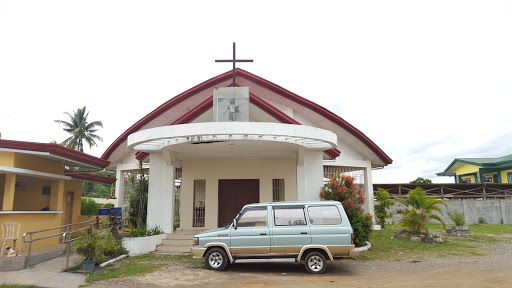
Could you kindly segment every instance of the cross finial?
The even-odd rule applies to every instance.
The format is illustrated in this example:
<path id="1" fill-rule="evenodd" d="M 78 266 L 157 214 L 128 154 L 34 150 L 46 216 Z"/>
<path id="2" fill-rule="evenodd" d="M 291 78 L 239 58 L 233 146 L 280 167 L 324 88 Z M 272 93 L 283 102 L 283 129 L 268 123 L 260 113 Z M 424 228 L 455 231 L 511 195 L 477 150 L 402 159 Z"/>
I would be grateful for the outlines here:
<path id="1" fill-rule="evenodd" d="M 215 60 L 215 62 L 232 62 L 233 64 L 233 82 L 232 86 L 234 87 L 236 86 L 235 82 L 236 74 L 236 62 L 253 62 L 253 59 L 245 60 L 236 59 L 236 44 L 237 43 L 233 42 L 233 59 L 231 60 Z"/>

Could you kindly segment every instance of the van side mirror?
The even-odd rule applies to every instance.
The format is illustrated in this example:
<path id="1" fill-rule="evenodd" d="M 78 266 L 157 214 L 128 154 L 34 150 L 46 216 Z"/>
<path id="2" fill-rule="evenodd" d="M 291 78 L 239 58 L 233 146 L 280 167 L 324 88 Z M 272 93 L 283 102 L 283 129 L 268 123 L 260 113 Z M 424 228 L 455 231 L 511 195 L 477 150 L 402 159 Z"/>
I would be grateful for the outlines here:
<path id="1" fill-rule="evenodd" d="M 237 222 L 236 218 L 234 219 L 233 220 L 233 227 L 236 231 L 237 227 Z"/>

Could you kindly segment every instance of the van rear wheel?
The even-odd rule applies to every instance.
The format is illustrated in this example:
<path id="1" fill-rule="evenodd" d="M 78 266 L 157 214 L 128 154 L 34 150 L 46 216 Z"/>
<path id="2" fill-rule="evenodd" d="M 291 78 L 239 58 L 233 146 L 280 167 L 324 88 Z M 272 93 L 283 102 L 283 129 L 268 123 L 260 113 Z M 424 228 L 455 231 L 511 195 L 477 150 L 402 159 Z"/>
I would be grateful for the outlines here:
<path id="1" fill-rule="evenodd" d="M 223 270 L 228 266 L 229 260 L 225 251 L 221 248 L 213 248 L 207 252 L 205 259 L 205 263 L 208 269 L 213 270 L 221 271 Z"/>
<path id="2" fill-rule="evenodd" d="M 324 254 L 314 251 L 309 253 L 308 253 L 305 258 L 305 265 L 307 272 L 311 273 L 312 274 L 319 274 L 323 273 L 326 269 L 327 265 Z"/>

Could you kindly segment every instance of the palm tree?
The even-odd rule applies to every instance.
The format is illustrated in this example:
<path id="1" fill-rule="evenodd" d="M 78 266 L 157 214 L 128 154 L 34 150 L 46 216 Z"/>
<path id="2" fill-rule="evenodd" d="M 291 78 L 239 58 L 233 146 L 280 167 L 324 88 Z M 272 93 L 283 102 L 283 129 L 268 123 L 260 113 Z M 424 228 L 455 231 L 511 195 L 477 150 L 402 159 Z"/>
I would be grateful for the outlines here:
<path id="1" fill-rule="evenodd" d="M 66 127 L 62 129 L 72 135 L 60 144 L 70 148 L 83 152 L 83 143 L 84 141 L 88 143 L 90 148 L 93 146 L 97 146 L 95 140 L 104 141 L 101 137 L 93 133 L 99 130 L 94 128 L 99 127 L 103 127 L 102 121 L 95 121 L 88 123 L 87 119 L 89 112 L 86 112 L 86 108 L 85 106 L 82 108 L 78 108 L 72 115 L 67 112 L 63 113 L 69 116 L 71 122 L 67 122 L 62 120 L 53 120 L 56 122 L 64 125 Z"/>
<path id="2" fill-rule="evenodd" d="M 406 199 L 398 198 L 396 200 L 407 206 L 406 207 L 397 211 L 397 214 L 402 214 L 403 216 L 399 222 L 416 233 L 419 233 L 426 230 L 428 222 L 432 219 L 437 220 L 443 225 L 443 229 L 445 229 L 446 225 L 442 218 L 438 215 L 433 213 L 433 211 L 437 211 L 442 214 L 442 212 L 438 204 L 443 205 L 447 207 L 447 205 L 443 200 L 428 198 L 422 188 L 418 187 L 411 192 L 410 191 Z"/>

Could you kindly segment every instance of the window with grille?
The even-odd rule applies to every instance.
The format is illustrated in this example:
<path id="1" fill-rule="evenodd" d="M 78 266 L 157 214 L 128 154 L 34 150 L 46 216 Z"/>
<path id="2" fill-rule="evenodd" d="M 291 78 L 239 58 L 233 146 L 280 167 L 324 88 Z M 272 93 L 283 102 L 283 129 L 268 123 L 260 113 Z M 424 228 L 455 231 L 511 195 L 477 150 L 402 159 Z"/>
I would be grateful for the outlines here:
<path id="1" fill-rule="evenodd" d="M 193 211 L 193 227 L 204 227 L 205 223 L 205 188 L 206 180 L 194 180 L 194 199 L 193 206 L 194 204 Z"/>
<path id="2" fill-rule="evenodd" d="M 285 196 L 284 179 L 274 179 L 272 180 L 273 198 L 273 202 L 276 202 L 285 201 Z"/>

